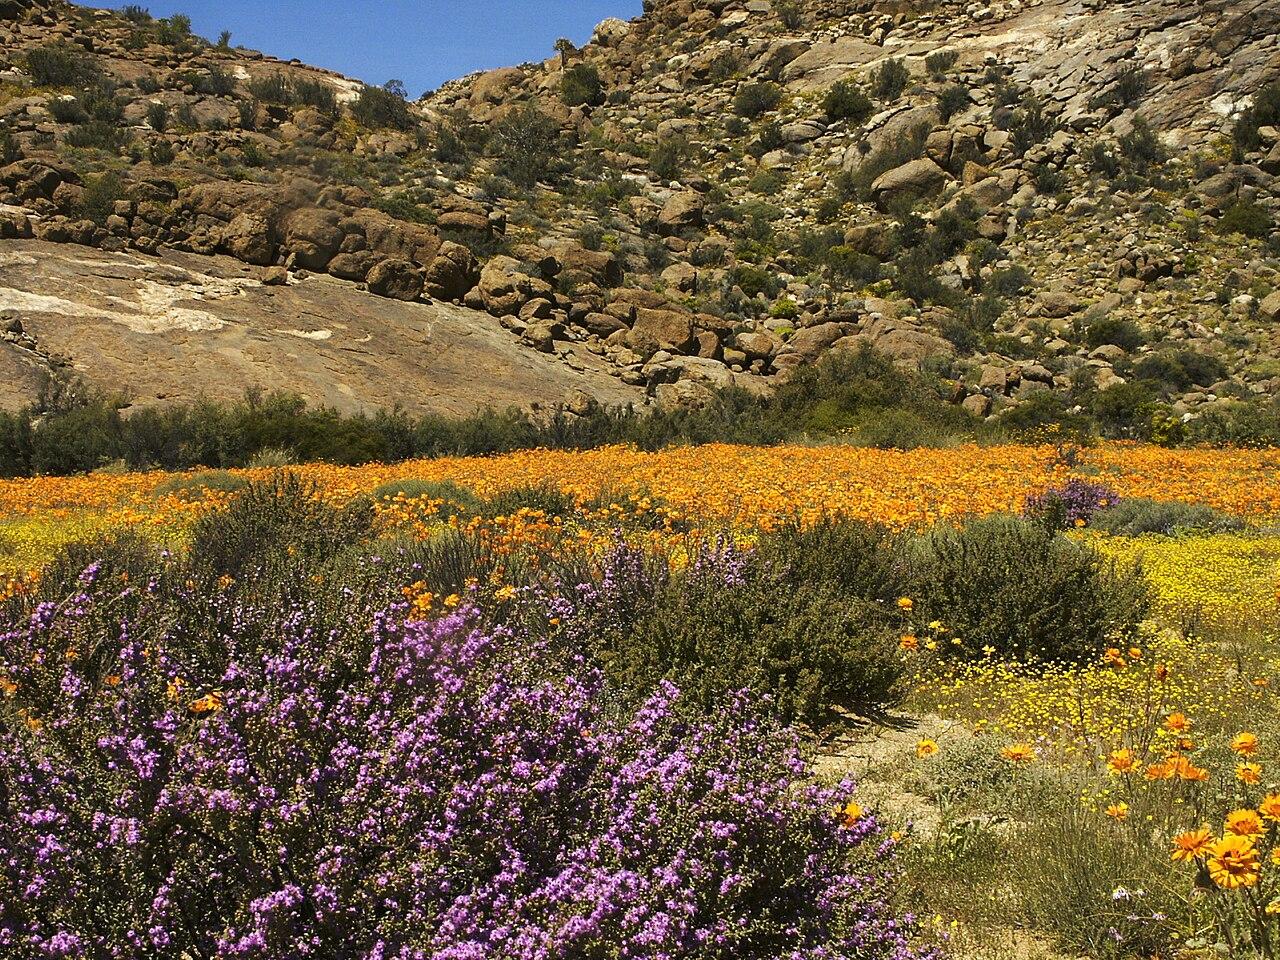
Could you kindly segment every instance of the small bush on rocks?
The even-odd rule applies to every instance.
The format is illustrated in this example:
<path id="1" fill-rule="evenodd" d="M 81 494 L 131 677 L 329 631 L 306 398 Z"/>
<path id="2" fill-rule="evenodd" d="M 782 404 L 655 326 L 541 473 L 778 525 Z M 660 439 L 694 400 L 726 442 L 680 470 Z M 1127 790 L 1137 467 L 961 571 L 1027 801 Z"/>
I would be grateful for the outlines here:
<path id="1" fill-rule="evenodd" d="M 560 86 L 561 99 L 567 106 L 596 106 L 602 104 L 605 98 L 604 90 L 598 70 L 594 66 L 579 63 L 572 66 L 564 71 Z"/>
<path id="2" fill-rule="evenodd" d="M 874 105 L 861 86 L 853 81 L 840 81 L 832 86 L 823 97 L 822 107 L 824 112 L 830 120 L 847 120 L 856 125 L 865 122 L 871 115 L 874 109 Z"/>
<path id="3" fill-rule="evenodd" d="M 1217 232 L 1226 235 L 1238 234 L 1254 239 L 1265 239 L 1273 230 L 1273 221 L 1267 210 L 1255 201 L 1241 200 L 1233 204 L 1225 210 L 1216 225 Z"/>
<path id="4" fill-rule="evenodd" d="M 1085 332 L 1086 344 L 1093 349 L 1108 344 L 1118 346 L 1127 351 L 1134 351 L 1146 342 L 1146 337 L 1139 326 L 1131 320 L 1111 317 L 1104 317 L 1090 323 Z"/>
<path id="5" fill-rule="evenodd" d="M 753 119 L 777 108 L 782 98 L 782 89 L 777 83 L 767 82 L 752 82 L 744 84 L 740 87 L 733 100 L 733 111 L 740 116 Z"/>
<path id="6" fill-rule="evenodd" d="M 945 88 L 938 93 L 938 108 L 943 122 L 947 122 L 954 116 L 968 109 L 972 100 L 968 90 L 964 85 L 955 84 Z"/>
<path id="7" fill-rule="evenodd" d="M 391 128 L 403 131 L 411 130 L 416 126 L 416 121 L 400 85 L 395 80 L 382 87 L 365 86 L 351 107 L 351 115 L 359 124 L 372 129 Z"/>
<path id="8" fill-rule="evenodd" d="M 95 61 L 82 51 L 65 44 L 51 44 L 29 50 L 25 59 L 27 71 L 37 85 L 53 87 L 79 87 L 91 84 L 101 76 L 100 69 Z"/>
<path id="9" fill-rule="evenodd" d="M 869 84 L 871 96 L 878 100 L 889 102 L 897 100 L 905 90 L 910 80 L 910 72 L 902 59 L 889 59 L 872 73 Z"/>

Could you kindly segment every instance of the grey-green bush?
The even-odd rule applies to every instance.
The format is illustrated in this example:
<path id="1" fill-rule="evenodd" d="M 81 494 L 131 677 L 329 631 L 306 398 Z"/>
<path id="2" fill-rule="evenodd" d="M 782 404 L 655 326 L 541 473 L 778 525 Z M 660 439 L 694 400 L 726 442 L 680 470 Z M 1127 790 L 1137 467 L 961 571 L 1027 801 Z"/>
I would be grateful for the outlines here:
<path id="1" fill-rule="evenodd" d="M 248 481 L 225 470 L 208 470 L 180 476 L 174 477 L 158 486 L 154 492 L 159 496 L 171 495 L 192 500 L 203 499 L 209 492 L 228 493 L 236 493 L 248 487 Z"/>
<path id="2" fill-rule="evenodd" d="M 977 656 L 985 646 L 1002 655 L 1027 661 L 1044 660 L 1084 661 L 1108 645 L 1133 635 L 1150 606 L 1147 590 L 1140 568 L 1121 568 L 1086 545 L 1017 518 L 998 516 L 976 520 L 958 529 L 938 528 L 924 535 L 912 546 L 905 589 L 921 622 L 942 621 L 952 637 L 962 638 L 962 646 L 942 645 L 939 650 L 955 656 Z"/>
<path id="3" fill-rule="evenodd" d="M 1206 505 L 1159 501 L 1143 498 L 1125 498 L 1115 505 L 1095 514 L 1091 524 L 1094 528 L 1114 535 L 1137 536 L 1144 534 L 1172 535 L 1185 532 L 1214 533 L 1241 530 L 1245 525 L 1240 519 L 1221 513 Z"/>
<path id="4" fill-rule="evenodd" d="M 443 519 L 454 516 L 474 514 L 479 511 L 482 501 L 472 491 L 465 489 L 450 481 L 434 481 L 411 478 L 384 483 L 375 488 L 372 495 L 376 502 L 389 502 L 397 499 L 412 500 L 424 499 L 441 502 L 436 515 Z"/>

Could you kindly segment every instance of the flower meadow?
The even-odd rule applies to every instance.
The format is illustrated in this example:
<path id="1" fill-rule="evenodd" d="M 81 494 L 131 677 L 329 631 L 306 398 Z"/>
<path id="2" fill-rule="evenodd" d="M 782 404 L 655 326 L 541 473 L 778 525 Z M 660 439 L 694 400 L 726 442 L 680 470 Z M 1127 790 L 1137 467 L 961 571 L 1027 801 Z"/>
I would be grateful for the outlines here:
<path id="1" fill-rule="evenodd" d="M 1093 448 L 973 447 L 903 453 L 854 449 L 705 447 L 644 454 L 621 448 L 349 468 L 325 466 L 177 475 L 111 474 L 0 483 L 0 807 L 0 955 L 7 957 L 726 958 L 929 960 L 946 956 L 1274 956 L 1280 913 L 1280 660 L 1274 652 L 1280 549 L 1270 527 L 1280 501 L 1269 451 L 1171 451 L 1119 445 Z"/>

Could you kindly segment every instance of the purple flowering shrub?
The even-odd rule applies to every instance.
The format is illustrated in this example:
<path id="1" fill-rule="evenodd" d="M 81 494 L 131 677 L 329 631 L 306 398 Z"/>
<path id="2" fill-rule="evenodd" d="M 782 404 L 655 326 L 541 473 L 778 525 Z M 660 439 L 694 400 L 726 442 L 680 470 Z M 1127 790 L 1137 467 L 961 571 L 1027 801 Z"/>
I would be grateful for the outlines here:
<path id="1" fill-rule="evenodd" d="M 1088 525 L 1098 511 L 1115 506 L 1120 499 L 1117 493 L 1105 485 L 1073 477 L 1058 486 L 1028 497 L 1024 506 L 1024 515 L 1031 519 L 1037 519 L 1057 529 L 1065 529 Z"/>
<path id="2" fill-rule="evenodd" d="M 92 567 L 70 598 L 11 614 L 0 643 L 0 817 L 0 955 L 16 958 L 479 958 L 626 957 L 915 958 L 911 920 L 893 907 L 895 845 L 872 814 L 847 824 L 832 812 L 849 800 L 851 784 L 822 789 L 810 780 L 793 738 L 744 693 L 706 714 L 693 708 L 673 685 L 663 683 L 637 708 L 622 708 L 590 663 L 486 622 L 470 607 L 433 622 L 405 622 L 403 606 L 331 622 L 307 600 L 274 607 L 223 594 L 174 603 L 188 584 L 107 581 Z M 183 620 L 194 611 L 219 626 L 199 628 Z"/>

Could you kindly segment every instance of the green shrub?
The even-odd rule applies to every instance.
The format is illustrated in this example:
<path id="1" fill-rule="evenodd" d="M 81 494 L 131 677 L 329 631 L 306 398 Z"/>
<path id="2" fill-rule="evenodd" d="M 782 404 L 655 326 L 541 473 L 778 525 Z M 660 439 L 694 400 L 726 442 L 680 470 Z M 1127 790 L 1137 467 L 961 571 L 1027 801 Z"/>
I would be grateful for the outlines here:
<path id="1" fill-rule="evenodd" d="M 279 469 L 293 465 L 297 462 L 298 457 L 291 449 L 278 446 L 270 446 L 256 450 L 246 464 L 249 469 Z"/>
<path id="2" fill-rule="evenodd" d="M 153 103 L 148 106 L 146 116 L 146 120 L 149 126 L 154 130 L 158 132 L 164 132 L 167 127 L 169 118 L 169 112 L 167 106 L 163 103 Z"/>
<path id="3" fill-rule="evenodd" d="M 68 96 L 55 96 L 48 101 L 47 108 L 55 123 L 78 124 L 88 120 L 88 116 L 79 99 Z"/>
<path id="4" fill-rule="evenodd" d="M 81 50 L 64 43 L 57 43 L 35 48 L 27 52 L 25 59 L 26 69 L 37 85 L 52 87 L 81 87 L 95 82 L 102 76 L 97 62 Z"/>
<path id="5" fill-rule="evenodd" d="M 1245 153 L 1258 150 L 1261 146 L 1260 127 L 1280 125 L 1280 82 L 1274 82 L 1259 91 L 1254 97 L 1253 104 L 1240 115 L 1234 127 L 1233 137 L 1238 153 Z"/>
<path id="6" fill-rule="evenodd" d="M 522 510 L 536 511 L 551 517 L 569 518 L 579 511 L 574 497 L 552 483 L 544 483 L 514 487 L 494 494 L 479 504 L 478 514 L 485 517 L 511 516 Z"/>
<path id="7" fill-rule="evenodd" d="M 201 500 L 210 492 L 225 493 L 237 493 L 249 486 L 248 481 L 225 470 L 199 471 L 193 474 L 174 477 L 158 486 L 154 493 L 159 496 L 171 495 L 190 500 Z"/>
<path id="8" fill-rule="evenodd" d="M 1114 101 L 1125 107 L 1131 106 L 1145 96 L 1150 88 L 1150 79 L 1146 72 L 1140 65 L 1130 64 L 1123 68 L 1117 77 L 1113 93 Z"/>
<path id="9" fill-rule="evenodd" d="M 898 597 L 901 553 L 894 535 L 883 525 L 829 515 L 807 524 L 793 517 L 759 537 L 758 550 L 762 558 L 776 569 L 784 571 L 791 582 L 827 585 L 848 596 L 863 600 L 890 603 Z"/>
<path id="10" fill-rule="evenodd" d="M 742 264 L 735 268 L 730 275 L 731 283 L 741 289 L 746 296 L 754 298 L 762 294 L 769 298 L 775 297 L 781 286 L 780 282 L 774 274 L 764 268 L 748 264 Z"/>
<path id="11" fill-rule="evenodd" d="M 708 71 L 708 80 L 714 84 L 720 84 L 728 81 L 738 74 L 743 65 L 741 54 L 735 49 L 729 49 L 717 55 L 710 64 Z"/>
<path id="12" fill-rule="evenodd" d="M 985 283 L 984 290 L 995 296 L 1004 298 L 1015 297 L 1020 295 L 1032 286 L 1032 278 L 1029 272 L 1019 264 L 1015 264 L 1008 268 L 995 271 Z"/>
<path id="13" fill-rule="evenodd" d="M 895 409 L 864 413 L 851 419 L 844 431 L 847 440 L 855 445 L 884 450 L 909 450 L 925 447 L 946 446 L 971 426 L 968 415 L 958 408 L 939 406 L 929 410 Z"/>
<path id="14" fill-rule="evenodd" d="M 776 301 L 770 309 L 769 313 L 770 317 L 777 319 L 794 320 L 800 313 L 799 307 L 794 300 L 785 297 Z"/>
<path id="15" fill-rule="evenodd" d="M 1010 146 L 1016 156 L 1022 157 L 1033 147 L 1049 139 L 1058 128 L 1057 120 L 1046 113 L 1044 103 L 1032 95 L 1026 95 L 1010 119 L 1007 129 L 1010 135 Z"/>
<path id="16" fill-rule="evenodd" d="M 777 108 L 782 99 L 782 89 L 778 84 L 766 81 L 764 82 L 751 82 L 741 85 L 733 100 L 733 110 L 738 116 L 754 119 Z"/>
<path id="17" fill-rule="evenodd" d="M 838 82 L 829 88 L 823 98 L 822 109 L 831 121 L 848 120 L 856 125 L 865 122 L 874 112 L 874 105 L 859 83 L 849 80 Z"/>
<path id="18" fill-rule="evenodd" d="M 84 218 L 101 225 L 113 214 L 115 203 L 125 197 L 126 185 L 122 175 L 114 171 L 108 171 L 89 181 L 84 188 L 79 205 L 79 212 Z"/>
<path id="19" fill-rule="evenodd" d="M 604 102 L 605 94 L 598 70 L 594 66 L 578 63 L 564 71 L 560 85 L 560 97 L 567 106 L 578 106 L 582 105 L 597 106 Z"/>
<path id="20" fill-rule="evenodd" d="M 910 73 L 902 59 L 889 59 L 871 74 L 869 85 L 871 96 L 878 100 L 889 102 L 897 100 L 905 90 L 910 78 Z"/>
<path id="21" fill-rule="evenodd" d="M 233 498 L 226 508 L 204 515 L 196 522 L 191 535 L 190 556 L 194 567 L 211 580 L 224 575 L 237 579 L 266 564 L 321 562 L 371 536 L 373 516 L 371 502 L 359 499 L 340 509 L 324 503 L 314 485 L 307 484 L 292 472 L 282 472 L 269 480 L 250 484 Z"/>
<path id="22" fill-rule="evenodd" d="M 1267 210 L 1256 202 L 1248 200 L 1238 200 L 1224 211 L 1216 225 L 1217 232 L 1224 235 L 1238 234 L 1255 239 L 1265 239 L 1273 230 L 1273 222 Z"/>
<path id="23" fill-rule="evenodd" d="M 824 259 L 833 281 L 843 286 L 862 287 L 877 282 L 882 277 L 882 268 L 880 262 L 870 255 L 862 253 L 846 245 L 837 245 L 829 248 Z"/>
<path id="24" fill-rule="evenodd" d="M 1118 138 L 1118 144 L 1121 156 L 1136 174 L 1145 175 L 1154 167 L 1163 166 L 1169 159 L 1169 152 L 1157 134 L 1143 117 L 1136 117 L 1132 130 Z"/>
<path id="25" fill-rule="evenodd" d="M 1067 185 L 1067 179 L 1064 173 L 1046 164 L 1036 164 L 1031 171 L 1037 193 L 1044 195 L 1054 195 L 1063 192 Z"/>
<path id="26" fill-rule="evenodd" d="M 957 51 L 940 51 L 929 55 L 925 59 L 926 68 L 930 76 L 936 79 L 942 79 L 955 65 L 960 57 Z"/>
<path id="27" fill-rule="evenodd" d="M 939 92 L 937 100 L 939 112 L 944 123 L 954 116 L 968 109 L 971 103 L 968 87 L 958 84 L 947 86 Z"/>
<path id="28" fill-rule="evenodd" d="M 758 159 L 769 153 L 782 147 L 784 143 L 781 124 L 775 121 L 768 121 L 761 126 L 757 135 L 747 148 L 748 153 Z"/>
<path id="29" fill-rule="evenodd" d="M 520 186 L 527 188 L 553 174 L 557 168 L 557 152 L 560 140 L 559 125 L 531 104 L 509 114 L 495 125 L 490 144 L 496 156 L 498 172 Z"/>
<path id="30" fill-rule="evenodd" d="M 92 120 L 69 131 L 66 137 L 66 144 L 72 147 L 103 150 L 109 152 L 116 152 L 128 142 L 129 134 L 111 123 L 99 120 Z"/>
<path id="31" fill-rule="evenodd" d="M 859 199 L 866 200 L 870 198 L 870 187 L 881 175 L 922 156 L 929 131 L 929 124 L 919 124 L 891 143 L 885 145 L 862 162 L 844 184 L 838 183 L 837 187 Z"/>
<path id="32" fill-rule="evenodd" d="M 372 495 L 375 502 L 389 502 L 401 499 L 406 501 L 427 500 L 438 502 L 437 514 L 442 520 L 454 516 L 473 515 L 480 511 L 482 502 L 472 491 L 465 489 L 450 481 L 432 481 L 412 478 L 383 483 L 375 488 Z"/>
<path id="33" fill-rule="evenodd" d="M 781 0 L 775 6 L 781 25 L 788 30 L 796 30 L 803 26 L 805 22 L 804 12 L 800 5 L 794 0 Z"/>
<path id="34" fill-rule="evenodd" d="M 763 170 L 752 177 L 748 184 L 748 188 L 750 192 L 770 197 L 775 196 L 780 193 L 785 183 L 784 179 L 781 174 L 774 170 Z"/>
<path id="35" fill-rule="evenodd" d="M 1086 330 L 1086 342 L 1091 349 L 1107 344 L 1119 346 L 1127 351 L 1135 350 L 1146 342 L 1146 338 L 1140 327 L 1130 320 L 1105 316 L 1090 323 Z"/>
<path id="36" fill-rule="evenodd" d="M 188 15 L 179 13 L 157 22 L 156 36 L 159 41 L 166 45 L 178 47 L 185 47 L 192 38 L 192 21 Z"/>
<path id="37" fill-rule="evenodd" d="M 148 9 L 136 4 L 129 4 L 122 7 L 120 10 L 121 15 L 126 19 L 135 24 L 147 24 L 152 21 L 152 17 Z"/>
<path id="38" fill-rule="evenodd" d="M 757 555 L 704 544 L 693 563 L 657 587 L 652 603 L 621 629 L 606 633 L 599 654 L 607 672 L 623 690 L 644 691 L 663 679 L 678 680 L 685 695 L 704 705 L 715 703 L 728 692 L 749 688 L 770 693 L 780 714 L 817 725 L 830 718 L 833 707 L 865 715 L 878 713 L 896 700 L 901 669 L 884 605 L 853 597 L 825 582 L 800 579 L 793 571 Z"/>
<path id="39" fill-rule="evenodd" d="M 325 114 L 332 115 L 337 114 L 338 106 L 335 91 L 331 86 L 319 80 L 302 79 L 294 83 L 293 88 L 294 101 L 297 105 L 312 107 Z"/>
<path id="40" fill-rule="evenodd" d="M 690 152 L 690 145 L 685 137 L 673 136 L 660 141 L 651 152 L 649 157 L 650 167 L 658 178 L 665 181 L 677 180 L 681 175 Z"/>
<path id="41" fill-rule="evenodd" d="M 1149 385 L 1139 382 L 1115 383 L 1094 394 L 1089 403 L 1090 413 L 1095 419 L 1102 434 L 1108 437 L 1138 439 L 1143 438 L 1156 408 L 1156 397 Z"/>
<path id="42" fill-rule="evenodd" d="M 1183 391 L 1193 385 L 1208 386 L 1227 378 L 1227 369 L 1222 360 L 1213 355 L 1194 350 L 1185 349 L 1177 351 L 1164 350 L 1144 356 L 1133 367 L 1134 376 L 1138 379 L 1154 383 L 1167 390 Z"/>
<path id="43" fill-rule="evenodd" d="M 274 104 L 288 106 L 293 104 L 295 96 L 293 86 L 288 77 L 280 73 L 276 73 L 265 76 L 254 77 L 247 81 L 246 86 L 249 93 L 253 98 L 263 103 Z"/>
<path id="44" fill-rule="evenodd" d="M 1172 535 L 1183 532 L 1212 533 L 1235 531 L 1244 529 L 1244 523 L 1239 519 L 1219 512 L 1205 505 L 1158 501 L 1142 498 L 1124 498 L 1113 506 L 1100 511 L 1094 515 L 1091 526 L 1106 533 L 1129 537 L 1151 534 Z"/>
<path id="45" fill-rule="evenodd" d="M 4 166 L 15 162 L 20 159 L 22 154 L 20 145 L 17 139 L 8 128 L 0 124 L 0 166 Z"/>
<path id="46" fill-rule="evenodd" d="M 942 621 L 951 636 L 962 638 L 963 646 L 942 645 L 939 650 L 961 656 L 981 656 L 983 648 L 991 647 L 1000 655 L 1026 660 L 1086 661 L 1110 643 L 1132 635 L 1149 608 L 1146 587 L 1140 570 L 1121 570 L 1089 548 L 1038 525 L 1010 517 L 995 517 L 974 521 L 959 529 L 936 529 L 919 539 L 909 566 L 907 596 L 912 597 L 919 622 Z"/>
<path id="47" fill-rule="evenodd" d="M 357 122 L 370 129 L 391 128 L 403 131 L 413 130 L 416 122 L 403 91 L 403 87 L 396 81 L 391 81 L 383 87 L 364 86 L 351 108 L 351 115 Z"/>

